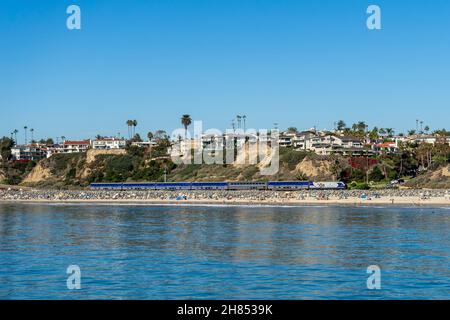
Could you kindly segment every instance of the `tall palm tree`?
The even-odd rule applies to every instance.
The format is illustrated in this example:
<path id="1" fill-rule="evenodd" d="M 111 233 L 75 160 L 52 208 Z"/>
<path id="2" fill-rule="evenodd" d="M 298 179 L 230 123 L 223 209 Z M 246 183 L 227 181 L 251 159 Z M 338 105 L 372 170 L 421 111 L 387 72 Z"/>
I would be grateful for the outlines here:
<path id="1" fill-rule="evenodd" d="M 25 134 L 24 133 L 25 137 L 25 145 L 27 145 L 27 131 L 28 127 L 26 126 L 24 126 Z"/>
<path id="2" fill-rule="evenodd" d="M 241 129 L 241 121 L 242 117 L 239 115 L 236 116 L 238 125 L 238 129 Z"/>
<path id="3" fill-rule="evenodd" d="M 16 146 L 18 144 L 17 135 L 19 131 L 18 131 L 16 128 L 13 132 L 15 136 L 15 140 Z"/>
<path id="4" fill-rule="evenodd" d="M 188 126 L 192 123 L 192 119 L 191 119 L 190 115 L 186 114 L 182 116 L 181 121 L 181 122 L 185 129 L 185 141 L 187 138 L 187 134 Z"/>
<path id="5" fill-rule="evenodd" d="M 133 120 L 132 127 L 133 125 L 133 137 L 134 137 L 136 133 L 135 134 L 136 128 L 136 127 L 138 124 L 137 120 Z"/>
<path id="6" fill-rule="evenodd" d="M 33 144 L 34 138 L 34 129 L 32 128 L 30 129 L 31 135 L 31 141 Z"/>
<path id="7" fill-rule="evenodd" d="M 61 136 L 62 143 L 64 143 L 64 142 L 66 138 L 65 136 Z"/>
<path id="8" fill-rule="evenodd" d="M 128 127 L 128 136 L 130 140 L 131 138 L 131 128 L 133 125 L 133 120 L 127 120 L 126 123 Z"/>
<path id="9" fill-rule="evenodd" d="M 245 133 L 246 127 L 246 119 L 247 119 L 246 115 L 244 115 L 242 116 L 243 122 L 243 127 Z"/>

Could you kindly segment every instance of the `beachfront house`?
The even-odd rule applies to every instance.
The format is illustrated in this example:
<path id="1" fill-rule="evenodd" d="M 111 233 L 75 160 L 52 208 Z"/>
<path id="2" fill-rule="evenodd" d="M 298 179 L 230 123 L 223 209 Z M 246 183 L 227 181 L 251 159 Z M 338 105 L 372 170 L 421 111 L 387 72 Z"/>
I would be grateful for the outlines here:
<path id="1" fill-rule="evenodd" d="M 294 140 L 296 137 L 296 133 L 292 132 L 284 132 L 279 135 L 278 142 L 280 147 L 293 147 L 294 145 Z"/>
<path id="2" fill-rule="evenodd" d="M 329 132 L 321 132 L 316 135 L 311 133 L 302 137 L 297 143 L 297 150 L 311 151 L 319 155 L 341 154 L 344 155 L 358 155 L 362 153 L 364 146 L 363 141 L 357 138 L 343 136 L 339 136 Z"/>
<path id="3" fill-rule="evenodd" d="M 131 145 L 136 147 L 143 148 L 148 148 L 157 146 L 157 144 L 156 142 L 152 140 L 153 141 L 133 141 Z"/>
<path id="4" fill-rule="evenodd" d="M 91 145 L 91 141 L 89 140 L 76 141 L 72 141 L 66 140 L 61 147 L 62 147 L 62 152 L 60 153 L 74 153 L 87 152 Z"/>
<path id="5" fill-rule="evenodd" d="M 16 161 L 37 161 L 42 159 L 46 157 L 47 154 L 45 149 L 45 145 L 37 144 L 29 144 L 27 145 L 18 145 L 11 148 L 11 155 L 13 160 Z"/>
<path id="6" fill-rule="evenodd" d="M 396 142 L 392 141 L 389 141 L 381 143 L 372 145 L 372 150 L 373 150 L 377 153 L 392 154 L 398 152 L 399 148 Z"/>
<path id="7" fill-rule="evenodd" d="M 102 139 L 97 139 L 92 141 L 92 148 L 98 150 L 121 149 L 124 149 L 126 146 L 126 142 L 124 139 L 116 138 L 100 138 Z"/>

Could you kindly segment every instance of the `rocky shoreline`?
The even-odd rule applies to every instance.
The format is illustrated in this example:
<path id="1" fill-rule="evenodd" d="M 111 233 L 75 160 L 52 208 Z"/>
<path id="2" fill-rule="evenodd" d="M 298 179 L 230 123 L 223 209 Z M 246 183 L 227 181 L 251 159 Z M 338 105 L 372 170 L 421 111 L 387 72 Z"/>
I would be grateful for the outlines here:
<path id="1" fill-rule="evenodd" d="M 362 191 L 358 190 L 300 191 L 218 191 L 214 190 L 190 191 L 157 191 L 153 190 L 145 191 L 138 190 L 128 191 L 100 190 L 72 190 L 68 191 L 54 190 L 39 190 L 35 189 L 27 190 L 7 189 L 9 190 L 0 190 L 0 202 L 41 202 L 62 203 L 71 202 L 134 203 L 158 203 L 215 204 L 274 204 L 279 205 L 312 204 L 387 204 L 418 205 L 441 205 L 450 206 L 450 190 L 398 190 Z"/>

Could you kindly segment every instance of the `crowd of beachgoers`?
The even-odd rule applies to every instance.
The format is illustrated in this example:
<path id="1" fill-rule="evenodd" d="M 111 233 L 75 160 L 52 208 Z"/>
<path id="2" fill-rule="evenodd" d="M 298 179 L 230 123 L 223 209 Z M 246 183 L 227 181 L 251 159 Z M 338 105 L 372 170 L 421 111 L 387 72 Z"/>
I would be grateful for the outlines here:
<path id="1" fill-rule="evenodd" d="M 422 203 L 450 204 L 450 190 L 436 190 L 390 189 L 375 191 L 351 190 L 271 191 L 250 190 L 240 191 L 200 190 L 193 191 L 183 190 L 174 191 L 138 190 L 121 191 L 115 190 L 73 190 L 8 189 L 0 191 L 0 201 L 45 202 L 120 202 L 180 202 L 231 203 L 277 203 L 318 202 L 352 203 L 363 202 L 397 203 L 412 204 Z"/>

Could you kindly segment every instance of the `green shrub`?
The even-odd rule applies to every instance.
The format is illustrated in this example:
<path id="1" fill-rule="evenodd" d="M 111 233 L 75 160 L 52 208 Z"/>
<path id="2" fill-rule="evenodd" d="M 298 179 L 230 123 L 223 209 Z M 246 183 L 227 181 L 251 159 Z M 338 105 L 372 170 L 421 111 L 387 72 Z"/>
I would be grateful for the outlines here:
<path id="1" fill-rule="evenodd" d="M 369 190 L 370 188 L 370 187 L 367 183 L 363 183 L 354 181 L 347 185 L 350 190 Z"/>

